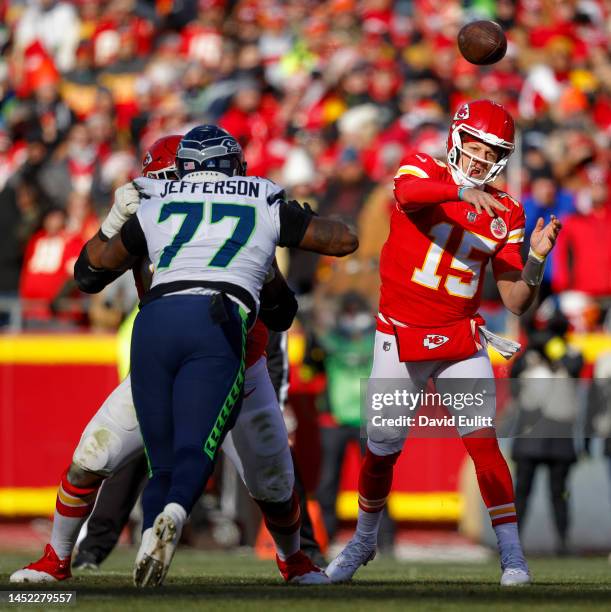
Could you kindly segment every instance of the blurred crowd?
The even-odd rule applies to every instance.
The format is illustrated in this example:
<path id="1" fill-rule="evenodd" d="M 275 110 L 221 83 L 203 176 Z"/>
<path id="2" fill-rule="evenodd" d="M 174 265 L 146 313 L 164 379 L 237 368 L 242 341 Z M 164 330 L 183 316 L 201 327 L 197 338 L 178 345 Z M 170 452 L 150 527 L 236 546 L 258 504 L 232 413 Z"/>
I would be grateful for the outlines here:
<path id="1" fill-rule="evenodd" d="M 27 325 L 56 324 L 111 328 L 132 305 L 115 305 L 115 314 L 90 306 L 70 283 L 73 259 L 111 203 L 113 189 L 139 173 L 141 159 L 148 146 L 160 136 L 185 132 L 192 125 L 204 122 L 218 123 L 234 134 L 244 147 L 250 174 L 266 176 L 285 186 L 292 197 L 308 201 L 322 213 L 341 216 L 359 227 L 361 247 L 354 256 L 336 263 L 301 253 L 287 253 L 283 266 L 316 327 L 328 332 L 345 293 L 358 293 L 374 311 L 377 298 L 377 256 L 386 237 L 392 201 L 392 178 L 402 155 L 414 149 L 444 158 L 448 124 L 454 109 L 465 100 L 486 97 L 502 103 L 514 114 L 520 128 L 517 149 L 502 184 L 525 205 L 530 230 L 538 216 L 559 215 L 566 225 L 545 279 L 544 293 L 568 291 L 597 312 L 596 321 L 600 325 L 611 291 L 610 145 L 611 128 L 610 0 L 285 0 L 73 0 L 0 0 L 0 300 L 7 323 L 12 298 L 21 297 L 20 320 Z M 457 54 L 456 32 L 468 19 L 495 18 L 509 35 L 508 55 L 491 67 L 474 67 Z M 103 304 L 119 299 L 135 300 L 133 293 L 115 291 Z M 492 284 L 486 295 L 493 319 L 497 297 Z"/>

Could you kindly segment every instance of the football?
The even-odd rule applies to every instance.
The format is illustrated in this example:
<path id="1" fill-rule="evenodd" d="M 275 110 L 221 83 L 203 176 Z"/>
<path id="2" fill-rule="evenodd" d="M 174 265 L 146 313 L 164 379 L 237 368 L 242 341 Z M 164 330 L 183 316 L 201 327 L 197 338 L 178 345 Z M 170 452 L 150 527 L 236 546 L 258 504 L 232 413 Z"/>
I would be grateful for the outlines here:
<path id="1" fill-rule="evenodd" d="M 458 34 L 458 46 L 463 57 L 472 64 L 481 65 L 489 65 L 497 62 L 503 58 L 507 49 L 507 40 L 501 26 L 495 22 L 487 20 L 480 20 L 469 23 L 462 27 Z"/>

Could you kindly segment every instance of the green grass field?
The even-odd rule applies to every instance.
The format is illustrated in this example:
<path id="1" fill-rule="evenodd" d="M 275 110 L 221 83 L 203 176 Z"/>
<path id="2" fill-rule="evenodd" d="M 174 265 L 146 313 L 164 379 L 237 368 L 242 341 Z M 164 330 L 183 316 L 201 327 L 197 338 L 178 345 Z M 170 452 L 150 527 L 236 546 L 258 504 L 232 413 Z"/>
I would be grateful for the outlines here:
<path id="1" fill-rule="evenodd" d="M 508 590 L 498 587 L 499 571 L 495 561 L 488 564 L 466 564 L 400 563 L 387 559 L 379 559 L 360 571 L 353 584 L 324 587 L 292 587 L 282 584 L 273 562 L 255 560 L 250 554 L 224 553 L 207 553 L 182 549 L 177 554 L 165 586 L 149 590 L 137 590 L 131 584 L 131 568 L 135 552 L 120 550 L 112 555 L 99 573 L 79 573 L 70 581 L 44 589 L 77 590 L 77 610 L 121 610 L 155 612 L 162 609 L 180 612 L 191 610 L 254 610 L 294 612 L 304 610 L 319 612 L 330 610 L 370 611 L 387 610 L 487 610 L 495 612 L 502 610 L 611 610 L 611 567 L 605 558 L 533 559 L 530 564 L 536 583 L 529 587 Z M 32 560 L 32 555 L 0 553 L 0 590 L 11 589 L 7 579 L 11 571 Z M 17 605 L 4 607 L 0 609 L 16 609 Z"/>

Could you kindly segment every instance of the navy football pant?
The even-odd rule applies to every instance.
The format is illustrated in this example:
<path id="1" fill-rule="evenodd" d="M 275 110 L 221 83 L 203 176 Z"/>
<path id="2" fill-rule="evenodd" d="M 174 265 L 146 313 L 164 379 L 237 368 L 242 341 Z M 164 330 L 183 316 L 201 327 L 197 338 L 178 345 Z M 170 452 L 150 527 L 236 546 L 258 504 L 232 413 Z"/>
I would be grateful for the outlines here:
<path id="1" fill-rule="evenodd" d="M 201 295 L 173 295 L 159 298 L 145 305 L 135 320 L 131 346 L 131 375 L 133 399 L 148 459 L 150 480 L 143 493 L 143 529 L 151 527 L 156 517 L 167 503 L 177 502 L 189 513 L 203 491 L 211 473 L 224 436 L 233 425 L 240 407 L 244 377 L 244 364 L 247 323 L 244 311 L 226 297 Z"/>

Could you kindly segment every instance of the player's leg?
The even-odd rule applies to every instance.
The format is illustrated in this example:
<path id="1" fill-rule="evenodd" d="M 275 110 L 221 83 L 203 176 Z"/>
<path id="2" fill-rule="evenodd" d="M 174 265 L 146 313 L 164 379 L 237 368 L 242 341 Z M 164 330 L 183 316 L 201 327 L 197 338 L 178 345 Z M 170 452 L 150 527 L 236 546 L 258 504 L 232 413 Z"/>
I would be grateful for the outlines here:
<path id="1" fill-rule="evenodd" d="M 268 372 L 281 409 L 282 409 L 286 400 L 288 389 L 288 377 L 289 365 L 287 345 L 287 332 L 275 332 L 270 330 L 268 343 L 266 350 Z M 300 497 L 301 525 L 301 548 L 316 564 L 322 566 L 326 564 L 319 545 L 314 536 L 314 531 L 307 503 L 307 494 L 294 453 L 294 449 L 290 447 L 291 455 L 293 460 L 295 483 L 294 487 Z"/>
<path id="2" fill-rule="evenodd" d="M 168 570 L 184 523 L 212 473 L 217 453 L 228 429 L 232 427 L 239 410 L 244 378 L 244 357 L 247 326 L 245 314 L 236 304 L 220 296 L 188 296 L 176 295 L 153 301 L 142 309 L 135 325 L 132 340 L 132 378 L 135 404 L 153 473 L 143 495 L 144 526 L 143 539 L 136 561 L 134 580 L 138 586 L 152 586 L 161 584 Z M 172 451 L 171 469 L 162 484 L 155 479 L 157 448 L 163 448 L 164 460 L 169 434 Z M 169 378 L 170 403 L 166 397 L 161 401 L 155 387 L 148 380 L 157 376 Z M 155 433 L 150 424 L 143 421 L 152 411 L 160 413 L 163 402 L 163 417 L 156 426 L 166 434 Z M 156 362 L 163 364 L 160 372 L 153 371 Z M 151 334 L 156 335 L 154 344 L 147 340 Z M 168 411 L 171 422 L 164 427 L 162 422 L 168 418 Z M 145 392 L 139 384 L 148 386 Z M 152 529 L 147 536 L 147 529 L 151 524 Z"/>
<path id="3" fill-rule="evenodd" d="M 142 441 L 132 401 L 129 375 L 111 393 L 85 428 L 73 456 L 72 463 L 62 476 L 58 492 L 50 542 L 47 546 L 41 559 L 14 573 L 10 579 L 14 582 L 34 582 L 62 580 L 70 577 L 70 558 L 81 528 L 93 510 L 97 492 L 104 479 L 121 465 L 142 450 Z"/>
<path id="4" fill-rule="evenodd" d="M 86 524 L 86 536 L 78 543 L 78 551 L 73 562 L 73 569 L 96 569 L 106 559 L 117 543 L 124 528 L 128 523 L 131 512 L 147 481 L 147 463 L 145 455 L 142 451 L 106 479 L 98 494 L 94 510 Z"/>
<path id="5" fill-rule="evenodd" d="M 555 524 L 559 540 L 558 550 L 559 554 L 566 554 L 567 550 L 567 540 L 569 525 L 569 512 L 567 488 L 566 484 L 572 463 L 570 460 L 559 459 L 548 462 L 549 469 L 550 498 L 553 510 Z"/>
<path id="6" fill-rule="evenodd" d="M 261 509 L 265 523 L 275 543 L 278 566 L 285 581 L 302 584 L 318 584 L 329 581 L 300 549 L 300 527 L 301 523 L 299 497 L 294 490 L 294 470 L 288 442 L 288 436 L 277 398 L 266 367 L 266 359 L 262 357 L 246 371 L 244 386 L 244 397 L 241 410 L 235 425 L 226 438 L 223 448 L 229 450 L 228 454 L 233 460 L 231 448 L 237 452 L 234 463 L 252 497 Z"/>
<path id="7" fill-rule="evenodd" d="M 143 512 L 142 542 L 136 557 L 134 572 L 134 583 L 140 586 L 152 580 L 155 584 L 164 567 L 168 567 L 180 534 L 173 530 L 167 531 L 156 524 L 156 519 L 166 505 L 166 498 L 171 485 L 174 462 L 174 447 L 173 392 L 174 374 L 180 363 L 182 356 L 178 340 L 169 332 L 175 330 L 176 322 L 165 319 L 161 302 L 171 298 L 164 298 L 149 304 L 141 310 L 136 319 L 132 335 L 131 354 L 131 365 L 132 393 L 147 458 L 149 479 L 142 496 Z M 178 518 L 186 520 L 186 514 Z"/>
<path id="8" fill-rule="evenodd" d="M 336 504 L 340 481 L 342 465 L 346 446 L 350 438 L 348 429 L 336 424 L 321 427 L 321 437 L 322 463 L 320 473 L 320 479 L 316 495 L 319 502 L 328 536 L 332 541 L 337 529 L 337 521 Z"/>
<path id="9" fill-rule="evenodd" d="M 481 393 L 483 405 L 472 404 L 453 411 L 455 415 L 463 415 L 468 418 L 468 423 L 458 428 L 466 449 L 473 461 L 481 494 L 490 516 L 492 526 L 495 532 L 501 560 L 501 585 L 512 586 L 530 582 L 528 567 L 522 551 L 518 530 L 514 491 L 512 479 L 507 463 L 499 448 L 494 422 L 496 411 L 496 401 L 493 370 L 486 349 L 482 349 L 470 358 L 459 362 L 447 362 L 437 369 L 434 376 L 437 392 L 442 393 Z M 472 419 L 477 415 L 483 419 L 482 425 Z"/>
<path id="10" fill-rule="evenodd" d="M 358 484 L 359 504 L 356 533 L 344 549 L 325 570 L 333 582 L 342 582 L 350 580 L 360 565 L 365 565 L 375 556 L 378 534 L 384 508 L 391 490 L 394 468 L 408 433 L 407 426 L 379 426 L 374 424 L 373 420 L 369 415 L 367 425 L 367 446 L 360 470 Z M 430 362 L 414 363 L 402 363 L 399 359 L 396 337 L 377 331 L 375 340 L 373 365 L 369 385 L 368 395 L 383 388 L 376 380 L 389 379 L 388 392 L 393 390 L 398 386 L 392 380 L 401 381 L 402 388 L 414 395 L 424 387 L 431 371 Z M 411 414 L 409 407 L 394 407 L 394 417 L 400 413 Z"/>
<path id="11" fill-rule="evenodd" d="M 528 499 L 530 495 L 538 463 L 538 460 L 529 458 L 522 457 L 515 460 L 516 471 L 515 484 L 515 498 L 516 512 L 518 519 L 518 527 L 521 532 L 523 530 L 525 519 L 527 515 Z"/>

